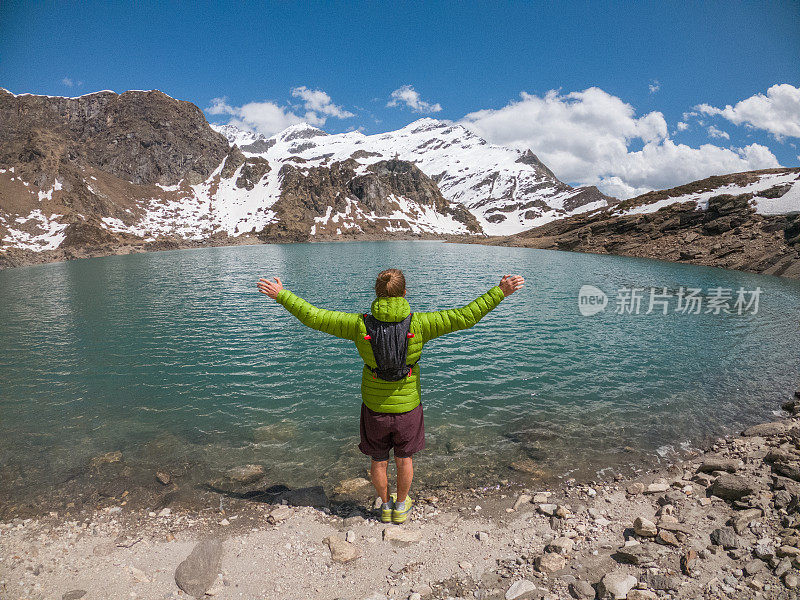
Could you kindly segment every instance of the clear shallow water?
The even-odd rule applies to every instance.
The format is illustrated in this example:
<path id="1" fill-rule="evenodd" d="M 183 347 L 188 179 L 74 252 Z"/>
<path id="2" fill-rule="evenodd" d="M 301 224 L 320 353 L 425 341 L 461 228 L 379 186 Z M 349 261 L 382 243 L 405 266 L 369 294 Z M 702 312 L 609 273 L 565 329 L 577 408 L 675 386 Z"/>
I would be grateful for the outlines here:
<path id="1" fill-rule="evenodd" d="M 768 418 L 797 385 L 800 368 L 800 283 L 771 277 L 630 258 L 435 242 L 367 242 L 247 246 L 108 257 L 0 271 L 0 490 L 7 499 L 31 496 L 52 488 L 101 453 L 121 449 L 126 462 L 152 469 L 182 465 L 188 481 L 202 481 L 222 469 L 250 462 L 266 465 L 269 483 L 329 486 L 343 478 L 363 475 L 368 461 L 357 450 L 361 362 L 352 344 L 305 328 L 254 287 L 258 277 L 279 274 L 288 288 L 321 307 L 360 312 L 369 309 L 375 273 L 392 265 L 405 270 L 413 310 L 433 310 L 466 304 L 511 271 L 526 276 L 526 288 L 506 300 L 475 328 L 440 338 L 426 345 L 421 364 L 428 448 L 419 456 L 417 475 L 425 483 L 476 483 L 523 476 L 508 469 L 512 462 L 530 458 L 544 477 L 654 460 L 679 447 Z M 624 286 L 762 288 L 758 315 L 615 315 L 615 291 Z M 607 311 L 591 317 L 579 316 L 577 298 L 580 286 L 594 284 L 611 296 Z"/>

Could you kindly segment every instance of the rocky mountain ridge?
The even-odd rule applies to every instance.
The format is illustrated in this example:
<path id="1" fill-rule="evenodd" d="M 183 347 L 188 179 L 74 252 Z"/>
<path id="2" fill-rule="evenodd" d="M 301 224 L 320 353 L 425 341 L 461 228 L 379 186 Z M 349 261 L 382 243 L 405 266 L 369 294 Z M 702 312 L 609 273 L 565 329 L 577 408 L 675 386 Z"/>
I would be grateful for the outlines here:
<path id="1" fill-rule="evenodd" d="M 521 230 L 527 224 L 608 203 L 608 199 L 592 189 L 574 189 L 558 181 L 533 154 L 492 146 L 463 129 L 427 118 L 397 132 L 370 137 L 357 133 L 330 135 L 306 124 L 292 126 L 269 139 L 227 126 L 210 126 L 199 108 L 156 91 L 100 92 L 74 98 L 14 94 L 0 89 L 0 250 L 0 263 L 11 265 L 129 251 L 213 244 L 384 236 L 476 235 L 516 219 L 510 230 Z"/>
<path id="2" fill-rule="evenodd" d="M 648 193 L 607 208 L 553 222 L 516 235 L 492 239 L 490 243 L 527 247 L 622 255 L 685 262 L 796 278 L 800 278 L 800 168 L 778 168 L 712 177 L 672 189 Z"/>
<path id="3" fill-rule="evenodd" d="M 461 125 L 425 118 L 394 132 L 368 136 L 355 132 L 332 135 L 302 122 L 268 138 L 226 125 L 209 125 L 198 107 L 156 91 L 100 92 L 75 98 L 17 95 L 0 90 L 0 267 L 109 254 L 198 246 L 290 241 L 437 237 L 524 246 L 651 257 L 799 277 L 796 211 L 800 211 L 799 169 L 776 169 L 720 176 L 618 202 L 593 188 L 573 188 L 563 183 L 532 153 L 489 144 Z"/>

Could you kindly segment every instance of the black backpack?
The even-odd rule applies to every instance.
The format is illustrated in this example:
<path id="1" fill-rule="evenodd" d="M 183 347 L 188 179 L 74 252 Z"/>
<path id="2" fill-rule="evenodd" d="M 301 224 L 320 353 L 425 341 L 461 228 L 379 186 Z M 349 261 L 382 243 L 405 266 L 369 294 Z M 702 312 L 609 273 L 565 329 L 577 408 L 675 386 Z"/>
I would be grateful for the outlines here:
<path id="1" fill-rule="evenodd" d="M 415 363 L 411 365 L 406 364 L 409 337 L 414 337 L 414 333 L 409 333 L 411 314 L 399 322 L 387 322 L 379 320 L 365 312 L 363 320 L 368 334 L 364 336 L 370 342 L 378 368 L 367 367 L 372 371 L 373 376 L 388 381 L 398 381 L 410 375 Z"/>

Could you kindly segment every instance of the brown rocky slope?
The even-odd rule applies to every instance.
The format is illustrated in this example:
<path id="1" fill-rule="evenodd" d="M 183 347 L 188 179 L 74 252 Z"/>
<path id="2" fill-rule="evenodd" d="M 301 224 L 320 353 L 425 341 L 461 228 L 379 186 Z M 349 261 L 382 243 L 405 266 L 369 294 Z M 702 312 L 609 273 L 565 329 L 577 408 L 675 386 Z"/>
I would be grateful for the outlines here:
<path id="1" fill-rule="evenodd" d="M 796 278 L 800 276 L 800 168 L 765 170 L 712 177 L 672 189 L 648 193 L 609 208 L 552 222 L 516 235 L 490 239 L 493 244 L 641 257 L 727 268 Z M 790 209 L 782 214 L 761 214 L 761 206 L 771 201 L 780 201 Z"/>

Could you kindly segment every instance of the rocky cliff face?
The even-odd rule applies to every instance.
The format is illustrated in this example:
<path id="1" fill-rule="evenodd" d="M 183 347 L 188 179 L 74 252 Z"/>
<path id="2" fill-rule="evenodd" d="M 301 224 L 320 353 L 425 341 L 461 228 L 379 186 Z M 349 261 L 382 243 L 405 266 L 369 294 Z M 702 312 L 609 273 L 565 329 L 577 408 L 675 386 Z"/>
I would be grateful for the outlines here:
<path id="1" fill-rule="evenodd" d="M 684 262 L 800 278 L 800 168 L 764 170 L 713 177 L 668 190 L 653 192 L 631 199 L 611 208 L 556 221 L 517 235 L 493 240 L 494 243 L 529 247 L 624 255 Z"/>
<path id="2" fill-rule="evenodd" d="M 120 94 L 108 91 L 72 98 L 12 94 L 0 88 L 0 166 L 15 166 L 19 176 L 33 175 L 38 187 L 45 188 L 47 183 L 52 184 L 57 173 L 67 168 L 91 166 L 135 184 L 175 184 L 186 178 L 192 183 L 199 183 L 207 178 L 228 152 L 227 140 L 209 127 L 203 114 L 194 104 L 173 99 L 158 91 L 131 91 Z"/>

